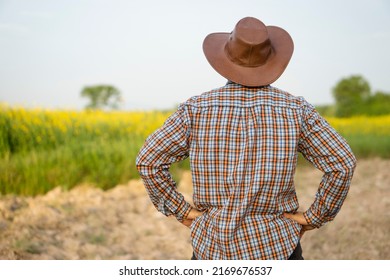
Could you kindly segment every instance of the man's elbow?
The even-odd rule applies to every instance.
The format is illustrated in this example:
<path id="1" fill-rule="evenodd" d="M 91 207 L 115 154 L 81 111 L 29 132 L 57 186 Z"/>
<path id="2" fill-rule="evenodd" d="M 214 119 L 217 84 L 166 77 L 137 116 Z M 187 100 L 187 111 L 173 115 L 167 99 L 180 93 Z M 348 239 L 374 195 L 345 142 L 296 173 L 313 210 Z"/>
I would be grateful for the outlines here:
<path id="1" fill-rule="evenodd" d="M 342 171 L 347 177 L 352 177 L 355 169 L 357 165 L 357 161 L 355 156 L 352 153 L 349 157 L 345 158 L 343 166 Z"/>
<path id="2" fill-rule="evenodd" d="M 145 157 L 141 150 L 136 159 L 136 160 L 135 164 L 139 174 L 142 176 L 143 175 L 145 175 L 147 167 L 146 160 L 145 162 Z"/>
<path id="3" fill-rule="evenodd" d="M 349 170 L 353 171 L 351 172 L 353 173 L 357 165 L 357 160 L 356 158 L 352 153 L 351 156 L 349 160 L 347 165 Z"/>
<path id="4" fill-rule="evenodd" d="M 136 167 L 141 178 L 147 178 L 155 175 L 156 174 L 157 170 L 156 166 L 152 163 L 149 157 L 144 153 L 142 153 L 140 152 L 136 159 Z"/>

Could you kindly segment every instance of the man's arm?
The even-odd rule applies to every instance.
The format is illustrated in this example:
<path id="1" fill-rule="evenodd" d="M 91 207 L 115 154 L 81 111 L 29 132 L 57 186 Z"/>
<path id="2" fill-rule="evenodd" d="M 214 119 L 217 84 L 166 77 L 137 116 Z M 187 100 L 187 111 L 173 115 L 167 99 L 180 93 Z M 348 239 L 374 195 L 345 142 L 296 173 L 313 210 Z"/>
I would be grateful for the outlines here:
<path id="1" fill-rule="evenodd" d="M 305 158 L 324 173 L 316 194 L 315 200 L 309 209 L 301 214 L 306 220 L 306 225 L 313 226 L 317 228 L 334 219 L 341 207 L 347 195 L 356 164 L 356 159 L 345 139 L 338 134 L 316 111 L 312 105 L 304 101 L 302 108 L 303 112 L 302 126 L 298 149 Z"/>
<path id="2" fill-rule="evenodd" d="M 186 202 L 182 194 L 177 191 L 176 184 L 169 172 L 169 168 L 172 163 L 182 160 L 188 157 L 189 145 L 189 133 L 188 128 L 184 120 L 184 109 L 180 107 L 175 113 L 168 118 L 164 125 L 148 137 L 140 151 L 136 160 L 137 167 L 152 202 L 157 209 L 166 216 L 173 215 L 181 222 L 185 221 L 192 208 L 190 204 Z"/>

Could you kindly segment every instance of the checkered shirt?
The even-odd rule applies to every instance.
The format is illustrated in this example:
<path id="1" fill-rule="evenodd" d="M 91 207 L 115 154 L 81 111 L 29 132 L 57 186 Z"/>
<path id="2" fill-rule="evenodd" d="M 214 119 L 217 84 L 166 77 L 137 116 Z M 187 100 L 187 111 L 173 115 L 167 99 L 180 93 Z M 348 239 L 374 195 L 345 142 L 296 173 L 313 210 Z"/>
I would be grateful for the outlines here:
<path id="1" fill-rule="evenodd" d="M 299 240 L 300 225 L 294 221 L 283 216 L 283 212 L 296 212 L 299 206 L 294 184 L 294 176 L 299 152 L 310 162 L 324 173 L 313 203 L 304 213 L 306 220 L 312 225 L 319 227 L 334 218 L 340 209 L 347 194 L 356 163 L 356 159 L 347 143 L 316 111 L 314 107 L 301 97 L 296 97 L 272 86 L 258 87 L 247 87 L 230 82 L 222 87 L 191 98 L 179 106 L 178 110 L 168 118 L 163 126 L 149 136 L 139 153 L 136 164 L 152 202 L 159 211 L 166 215 L 173 215 L 181 222 L 192 208 L 177 189 L 176 185 L 169 172 L 170 165 L 189 157 L 193 183 L 193 202 L 195 207 L 205 213 L 193 221 L 190 227 L 192 244 L 195 255 L 198 259 L 287 259 L 296 247 Z"/>

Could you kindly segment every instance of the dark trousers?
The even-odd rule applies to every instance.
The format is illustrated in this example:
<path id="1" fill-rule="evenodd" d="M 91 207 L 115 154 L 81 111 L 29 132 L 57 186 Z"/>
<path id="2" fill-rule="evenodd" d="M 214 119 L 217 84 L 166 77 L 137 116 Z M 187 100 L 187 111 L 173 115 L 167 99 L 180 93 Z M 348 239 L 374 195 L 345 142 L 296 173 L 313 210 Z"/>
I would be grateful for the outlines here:
<path id="1" fill-rule="evenodd" d="M 304 260 L 303 256 L 302 255 L 302 249 L 299 241 L 297 246 L 293 252 L 288 259 L 289 260 Z M 193 256 L 192 254 L 191 260 L 197 260 L 197 259 L 194 254 L 193 252 Z"/>

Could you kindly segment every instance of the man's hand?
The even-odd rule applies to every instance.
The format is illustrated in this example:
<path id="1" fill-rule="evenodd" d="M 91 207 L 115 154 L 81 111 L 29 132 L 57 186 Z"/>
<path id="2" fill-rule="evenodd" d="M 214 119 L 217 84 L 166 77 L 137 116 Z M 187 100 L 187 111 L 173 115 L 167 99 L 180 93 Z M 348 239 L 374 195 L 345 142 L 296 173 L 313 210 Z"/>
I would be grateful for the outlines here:
<path id="1" fill-rule="evenodd" d="M 192 208 L 188 215 L 186 219 L 183 220 L 182 224 L 188 227 L 190 227 L 194 219 L 202 215 L 203 213 L 198 210 L 194 208 Z"/>
<path id="2" fill-rule="evenodd" d="M 288 212 L 284 213 L 284 217 L 291 219 L 295 221 L 301 225 L 302 227 L 300 234 L 301 239 L 303 235 L 306 231 L 307 231 L 315 229 L 315 227 L 311 225 L 309 225 L 304 216 L 302 212 L 297 212 L 293 214 L 294 213 L 286 213 Z"/>

